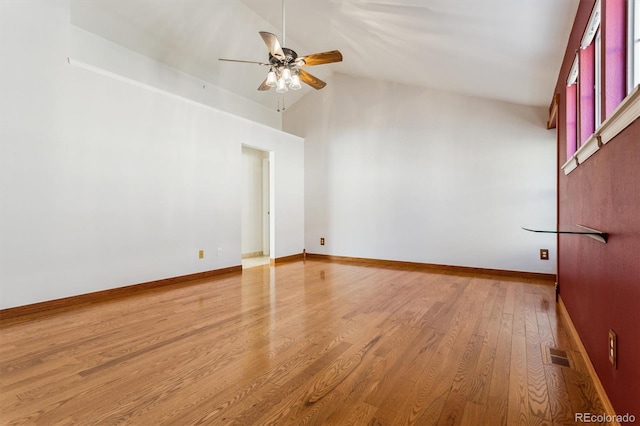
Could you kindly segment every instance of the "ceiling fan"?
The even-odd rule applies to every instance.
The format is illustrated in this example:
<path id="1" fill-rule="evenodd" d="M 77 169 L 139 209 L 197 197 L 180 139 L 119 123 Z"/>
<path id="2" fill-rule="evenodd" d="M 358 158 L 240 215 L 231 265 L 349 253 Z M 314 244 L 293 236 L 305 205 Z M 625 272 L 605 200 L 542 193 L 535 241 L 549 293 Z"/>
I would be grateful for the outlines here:
<path id="1" fill-rule="evenodd" d="M 301 68 L 302 67 L 319 65 L 343 61 L 341 51 L 335 50 L 303 56 L 299 56 L 294 50 L 282 46 L 276 35 L 269 32 L 260 31 L 259 33 L 269 51 L 269 58 L 268 63 L 252 61 L 219 58 L 220 61 L 236 62 L 257 64 L 269 67 L 269 73 L 257 89 L 261 91 L 267 91 L 276 86 L 276 93 L 284 93 L 290 90 L 299 90 L 302 82 L 318 90 L 326 86 L 326 83 Z M 285 0 L 282 0 L 282 19 L 283 25 L 282 38 L 283 45 L 285 41 Z"/>

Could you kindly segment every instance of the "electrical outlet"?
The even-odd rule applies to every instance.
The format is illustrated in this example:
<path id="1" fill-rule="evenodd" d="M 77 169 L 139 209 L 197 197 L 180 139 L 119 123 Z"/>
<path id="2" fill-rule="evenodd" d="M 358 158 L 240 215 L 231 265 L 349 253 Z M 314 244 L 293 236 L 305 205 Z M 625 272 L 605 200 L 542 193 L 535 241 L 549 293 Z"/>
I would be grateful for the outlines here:
<path id="1" fill-rule="evenodd" d="M 322 237 L 320 239 L 320 245 L 324 246 L 325 244 L 325 239 L 326 238 Z"/>
<path id="2" fill-rule="evenodd" d="M 199 250 L 198 254 L 198 258 L 201 259 L 205 258 L 204 257 L 204 250 Z"/>
<path id="3" fill-rule="evenodd" d="M 543 260 L 549 260 L 549 250 L 547 249 L 540 249 L 540 259 Z"/>
<path id="4" fill-rule="evenodd" d="M 608 355 L 610 363 L 612 364 L 614 368 L 617 366 L 617 337 L 614 331 L 610 329 L 608 335 Z"/>
<path id="5" fill-rule="evenodd" d="M 217 251 L 217 256 L 222 256 L 222 248 L 218 248 Z"/>

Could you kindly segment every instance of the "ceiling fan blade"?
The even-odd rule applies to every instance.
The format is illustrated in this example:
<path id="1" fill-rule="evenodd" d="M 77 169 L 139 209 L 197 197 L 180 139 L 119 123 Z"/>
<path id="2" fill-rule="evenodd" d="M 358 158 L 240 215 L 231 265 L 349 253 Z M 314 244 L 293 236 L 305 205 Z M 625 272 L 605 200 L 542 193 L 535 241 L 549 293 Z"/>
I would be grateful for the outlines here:
<path id="1" fill-rule="evenodd" d="M 324 81 L 320 80 L 316 77 L 301 69 L 298 70 L 299 74 L 300 80 L 305 83 L 317 90 L 321 89 L 327 85 Z"/>
<path id="2" fill-rule="evenodd" d="M 267 86 L 267 79 L 266 77 L 258 88 L 259 91 L 267 91 L 271 88 L 268 84 Z"/>
<path id="3" fill-rule="evenodd" d="M 285 60 L 285 55 L 279 42 L 276 35 L 272 34 L 273 33 L 265 32 L 261 31 L 260 34 L 265 44 L 270 51 L 271 55 L 281 60 Z"/>
<path id="4" fill-rule="evenodd" d="M 238 60 L 232 59 L 228 59 L 220 58 L 217 60 L 222 61 L 234 62 L 245 63 L 255 64 L 269 66 L 271 65 L 266 63 L 254 61 Z"/>
<path id="5" fill-rule="evenodd" d="M 313 54 L 301 57 L 296 60 L 297 63 L 302 66 L 312 66 L 330 63 L 341 62 L 343 59 L 341 52 L 336 50 Z"/>

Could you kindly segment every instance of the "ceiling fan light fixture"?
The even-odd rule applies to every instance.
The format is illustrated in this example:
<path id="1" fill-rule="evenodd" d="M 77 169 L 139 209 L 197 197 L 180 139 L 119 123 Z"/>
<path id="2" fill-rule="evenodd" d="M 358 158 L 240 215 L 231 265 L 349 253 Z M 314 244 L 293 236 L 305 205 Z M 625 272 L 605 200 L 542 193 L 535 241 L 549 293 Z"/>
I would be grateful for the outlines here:
<path id="1" fill-rule="evenodd" d="M 282 77 L 279 78 L 281 79 L 278 79 L 276 87 L 276 92 L 279 93 L 284 93 L 288 91 L 287 85 L 284 78 Z"/>
<path id="2" fill-rule="evenodd" d="M 292 49 L 284 47 L 285 37 L 285 0 L 282 0 L 282 45 L 277 36 L 271 32 L 263 31 L 258 32 L 269 52 L 268 63 L 261 62 L 219 58 L 223 61 L 239 62 L 256 64 L 269 67 L 269 72 L 258 88 L 259 91 L 268 92 L 273 86 L 278 94 L 283 94 L 290 90 L 300 90 L 303 83 L 317 90 L 322 89 L 327 84 L 299 67 L 321 65 L 343 61 L 342 54 L 337 50 L 315 53 L 301 57 Z"/>
<path id="3" fill-rule="evenodd" d="M 275 71 L 274 72 L 272 68 L 267 74 L 266 85 L 270 87 L 275 87 L 277 84 L 277 77 Z"/>

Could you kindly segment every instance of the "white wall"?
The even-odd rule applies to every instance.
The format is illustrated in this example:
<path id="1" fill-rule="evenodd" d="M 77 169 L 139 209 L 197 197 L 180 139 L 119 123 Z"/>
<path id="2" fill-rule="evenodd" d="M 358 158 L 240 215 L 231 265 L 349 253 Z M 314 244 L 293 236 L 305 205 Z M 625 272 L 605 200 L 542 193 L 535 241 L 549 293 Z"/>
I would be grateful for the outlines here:
<path id="1" fill-rule="evenodd" d="M 555 174 L 555 132 L 546 130 L 544 109 L 462 96 L 435 90 L 393 84 L 336 74 L 319 94 L 306 97 L 287 110 L 283 122 L 283 129 L 305 138 L 305 245 L 308 252 L 346 256 L 549 273 L 555 273 L 555 236 L 526 233 L 520 226 L 555 227 L 556 205 Z M 539 248 L 550 248 L 551 261 L 539 261 Z M 319 238 L 326 237 L 326 246 L 320 246 Z"/>
<path id="2" fill-rule="evenodd" d="M 146 85 L 68 65 L 67 58 L 72 50 L 74 29 L 69 25 L 69 8 L 67 0 L 45 0 L 24 2 L 0 2 L 0 91 L 0 309 L 149 281 L 239 265 L 241 261 L 240 215 L 241 155 L 243 143 L 271 152 L 275 203 L 272 218 L 275 237 L 274 258 L 300 253 L 304 245 L 304 148 L 302 139 Z M 197 251 L 205 249 L 205 258 L 199 261 Z"/>

